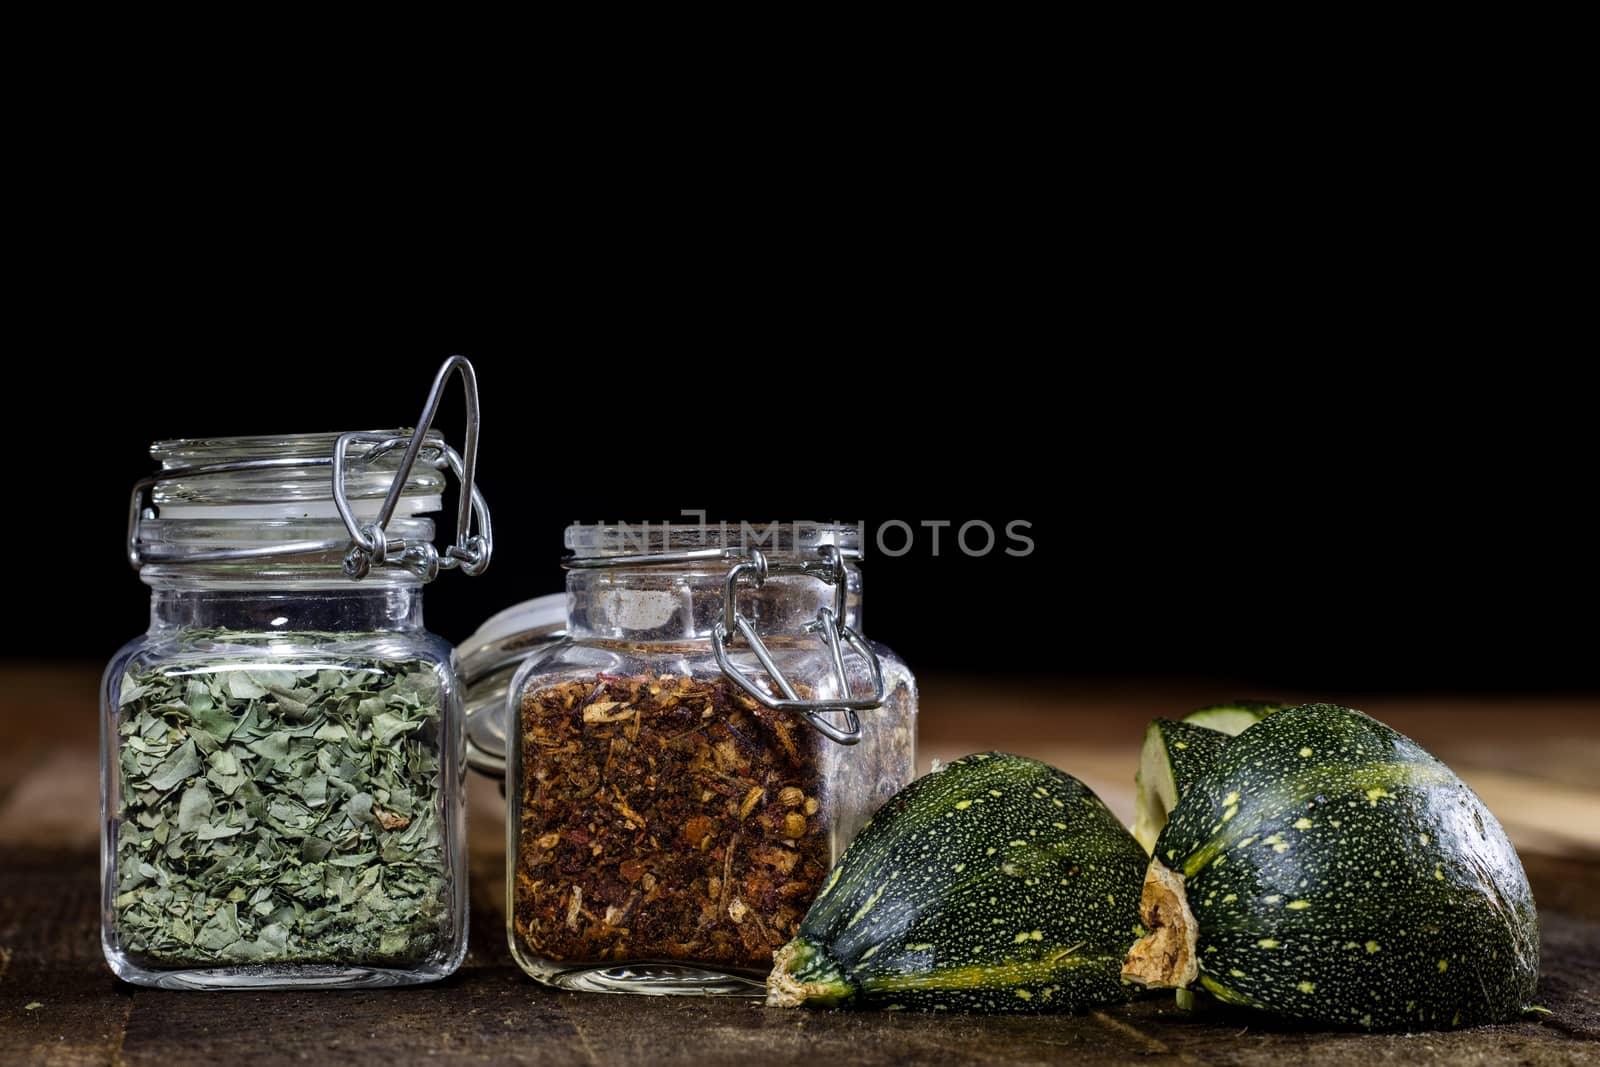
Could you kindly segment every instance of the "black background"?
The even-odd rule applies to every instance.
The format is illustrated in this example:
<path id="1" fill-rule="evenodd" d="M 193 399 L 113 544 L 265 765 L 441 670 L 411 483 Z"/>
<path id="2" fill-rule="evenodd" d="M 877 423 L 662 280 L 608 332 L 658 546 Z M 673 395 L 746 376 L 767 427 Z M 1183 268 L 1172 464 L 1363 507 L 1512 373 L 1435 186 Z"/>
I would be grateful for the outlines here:
<path id="1" fill-rule="evenodd" d="M 531 93 L 522 64 L 486 61 L 476 49 L 383 57 L 394 69 L 352 93 L 316 83 L 292 100 L 290 74 L 215 94 L 186 67 L 143 63 L 125 86 L 50 90 L 71 114 L 28 102 L 7 236 L 11 656 L 101 659 L 145 626 L 145 592 L 121 559 L 126 495 L 156 437 L 343 429 L 411 422 L 438 361 L 457 351 L 476 360 L 485 395 L 481 484 L 495 513 L 499 553 L 485 578 L 445 575 L 427 595 L 431 627 L 458 639 L 494 608 L 560 587 L 561 527 L 575 519 L 670 519 L 701 507 L 714 519 L 1027 520 L 1037 549 L 1029 558 L 912 555 L 866 559 L 867 631 L 927 671 L 1217 677 L 1271 689 L 1597 689 L 1591 285 L 1572 264 L 1575 208 L 1590 198 L 1560 111 L 1546 108 L 1560 65 L 1533 81 L 1534 104 L 1465 69 L 1442 80 L 1410 64 L 1348 77 L 1202 65 L 1067 64 L 1003 52 L 996 77 L 980 76 L 980 49 L 903 52 L 915 61 L 739 91 L 719 67 L 640 76 L 576 38 L 572 49 L 590 64 Z M 471 69 L 460 85 L 440 72 L 456 61 Z"/>
<path id="2" fill-rule="evenodd" d="M 680 519 L 681 509 L 705 509 L 712 520 L 828 519 L 908 522 L 918 534 L 910 554 L 890 559 L 868 540 L 866 632 L 896 648 L 917 671 L 1220 678 L 1250 690 L 1595 690 L 1593 539 L 1578 521 L 1592 492 L 1583 424 L 1538 417 L 1540 398 L 1566 403 L 1560 381 L 1469 380 L 1467 373 L 1360 359 L 1319 341 L 1283 336 L 1284 352 L 1225 361 L 1169 326 L 1152 348 L 1105 333 L 1133 304 L 1104 313 L 1085 339 L 1047 315 L 1008 321 L 998 303 L 921 309 L 939 321 L 896 328 L 880 315 L 866 335 L 835 335 L 851 316 L 784 306 L 774 341 L 746 326 L 761 314 L 748 308 L 713 336 L 703 327 L 712 307 L 559 305 L 557 333 L 497 320 L 498 333 L 412 321 L 402 301 L 339 316 L 320 301 L 270 323 L 255 295 L 202 329 L 174 329 L 163 308 L 130 309 L 129 330 L 149 354 L 111 375 L 45 364 L 35 386 L 60 390 L 83 432 L 56 436 L 52 454 L 69 478 L 40 470 L 21 481 L 19 498 L 51 524 L 53 548 L 19 569 L 28 626 L 14 632 L 13 655 L 101 659 L 146 625 L 146 591 L 120 558 L 127 489 L 152 467 L 145 451 L 152 438 L 382 427 L 413 423 L 437 363 L 456 350 L 473 357 L 484 394 L 480 483 L 494 514 L 498 554 L 483 578 L 446 574 L 426 594 L 430 628 L 459 641 L 493 610 L 561 587 L 562 528 L 570 521 Z M 1032 555 L 966 557 L 954 543 L 955 527 L 970 519 L 1029 522 Z M 53 411 L 23 402 L 17 414 L 34 439 L 60 426 Z M 461 395 L 453 386 L 441 425 L 459 443 Z M 926 520 L 950 520 L 935 557 Z"/>

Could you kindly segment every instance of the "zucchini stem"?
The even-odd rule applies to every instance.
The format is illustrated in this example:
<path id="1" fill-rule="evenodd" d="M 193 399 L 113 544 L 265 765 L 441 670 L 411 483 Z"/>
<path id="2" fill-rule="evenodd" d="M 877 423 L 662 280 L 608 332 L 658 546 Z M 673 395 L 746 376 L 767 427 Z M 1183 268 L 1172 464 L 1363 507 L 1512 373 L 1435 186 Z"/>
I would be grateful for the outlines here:
<path id="1" fill-rule="evenodd" d="M 1186 898 L 1183 874 L 1167 869 L 1159 860 L 1152 860 L 1146 875 L 1140 901 L 1141 920 L 1149 933 L 1132 946 L 1122 967 L 1122 976 L 1125 980 L 1152 988 L 1187 988 L 1198 976 L 1198 926 Z"/>
<path id="2" fill-rule="evenodd" d="M 766 1006 L 792 1008 L 804 1004 L 817 1007 L 837 1007 L 855 994 L 855 988 L 845 977 L 837 962 L 827 950 L 803 937 L 796 937 L 774 953 L 774 967 L 767 980 Z"/>

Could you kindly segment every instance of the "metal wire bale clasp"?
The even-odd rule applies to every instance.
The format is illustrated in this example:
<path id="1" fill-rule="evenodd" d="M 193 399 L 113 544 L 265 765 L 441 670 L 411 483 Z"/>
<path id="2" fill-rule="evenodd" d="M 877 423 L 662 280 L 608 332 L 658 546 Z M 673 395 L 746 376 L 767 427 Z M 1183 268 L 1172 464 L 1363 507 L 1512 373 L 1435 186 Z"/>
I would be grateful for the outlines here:
<path id="1" fill-rule="evenodd" d="M 867 641 L 843 622 L 848 581 L 845 564 L 835 545 L 819 546 L 819 560 L 790 564 L 769 565 L 763 553 L 754 549 L 728 572 L 724 593 L 723 619 L 713 627 L 712 638 L 715 657 L 723 673 L 768 709 L 798 711 L 823 735 L 842 745 L 856 745 L 863 736 L 858 712 L 879 708 L 885 700 L 886 687 L 879 659 Z M 758 589 L 772 575 L 807 575 L 834 586 L 834 606 L 820 608 L 816 619 L 805 627 L 809 632 L 820 633 L 828 648 L 843 699 L 804 700 L 780 670 L 750 619 L 737 610 L 737 594 L 740 581 L 747 578 Z M 728 653 L 727 643 L 734 632 L 741 634 L 783 698 L 774 697 L 734 663 Z M 867 664 L 873 684 L 873 696 L 860 698 L 850 697 L 850 685 L 843 658 L 843 644 L 848 644 Z M 843 730 L 823 716 L 835 712 L 844 714 L 846 725 Z"/>
<path id="2" fill-rule="evenodd" d="M 398 565 L 430 581 L 442 569 L 459 568 L 468 575 L 478 575 L 488 567 L 492 553 L 492 530 L 488 510 L 475 482 L 480 413 L 478 390 L 474 369 L 469 361 L 460 355 L 451 357 L 438 371 L 416 427 L 408 438 L 357 432 L 344 433 L 337 439 L 332 458 L 332 497 L 351 539 L 343 561 L 344 574 L 357 581 L 366 576 L 373 565 Z M 466 401 L 466 425 L 463 455 L 445 445 L 437 458 L 422 460 L 439 469 L 448 465 L 461 486 L 455 541 L 442 556 L 432 543 L 387 538 L 385 529 L 392 516 L 433 423 L 450 376 L 453 371 L 460 372 Z M 362 458 L 367 462 L 405 443 L 406 449 L 394 478 L 373 522 L 360 525 L 345 493 L 346 450 L 353 444 L 372 445 Z M 400 552 L 399 558 L 390 560 L 389 551 Z"/>
<path id="3" fill-rule="evenodd" d="M 313 559 L 344 548 L 343 573 L 356 581 L 366 576 L 373 566 L 394 566 L 412 571 L 427 582 L 442 569 L 457 569 L 474 576 L 488 568 L 494 547 L 488 508 L 475 482 L 480 414 L 477 381 L 471 363 L 459 354 L 444 362 L 437 374 L 416 427 L 411 433 L 395 435 L 353 432 L 340 435 L 331 457 L 280 457 L 169 469 L 136 482 L 130 501 L 126 556 L 136 571 L 149 562 L 209 563 L 275 559 Z M 148 494 L 157 483 L 177 478 L 277 468 L 331 466 L 331 497 L 350 540 L 306 540 L 253 548 L 235 548 L 185 553 L 180 556 L 153 555 L 140 534 L 143 520 L 157 518 Z M 389 537 L 385 532 L 418 460 L 437 469 L 450 468 L 461 486 L 455 541 L 442 555 L 432 543 Z M 405 453 L 376 517 L 364 526 L 358 522 L 346 492 L 347 451 L 353 446 L 367 446 L 357 462 L 365 464 L 405 445 Z M 463 454 L 444 444 L 433 456 L 421 454 L 451 373 L 460 373 L 466 398 L 467 419 Z"/>

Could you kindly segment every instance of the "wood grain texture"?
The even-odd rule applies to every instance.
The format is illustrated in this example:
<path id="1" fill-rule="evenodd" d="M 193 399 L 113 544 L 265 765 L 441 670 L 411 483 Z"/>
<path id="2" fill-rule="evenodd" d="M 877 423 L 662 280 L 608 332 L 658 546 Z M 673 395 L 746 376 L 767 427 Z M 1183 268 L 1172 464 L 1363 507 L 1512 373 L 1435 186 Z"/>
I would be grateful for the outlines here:
<path id="1" fill-rule="evenodd" d="M 1591 833 L 1600 820 L 1600 784 L 1592 780 L 1600 718 L 1592 701 L 1527 701 L 1510 718 L 1485 701 L 1376 701 L 1364 705 L 1457 765 L 1503 819 L 1522 851 L 1542 914 L 1543 963 L 1539 996 L 1554 1016 L 1465 1032 L 1388 1035 L 1300 1031 L 1258 1015 L 1220 1010 L 1186 1016 L 1157 994 L 1125 1006 L 1076 1016 L 981 1017 L 767 1010 L 748 1000 L 594 996 L 551 992 L 524 977 L 511 962 L 503 933 L 503 802 L 495 784 L 476 778 L 471 788 L 472 925 L 467 962 L 454 978 L 423 988 L 366 992 L 180 993 L 135 989 L 115 981 L 100 956 L 98 913 L 98 777 L 94 672 L 33 670 L 0 674 L 0 728 L 12 742 L 0 750 L 0 1064 L 354 1064 L 750 1064 L 1050 1063 L 1272 1065 L 1285 1064 L 1590 1064 L 1600 1055 L 1600 859 Z M 1045 758 L 1082 776 L 1123 816 L 1131 814 L 1131 778 L 1144 721 L 1234 694 L 1131 686 L 1002 691 L 934 680 L 924 683 L 923 762 L 995 747 Z"/>

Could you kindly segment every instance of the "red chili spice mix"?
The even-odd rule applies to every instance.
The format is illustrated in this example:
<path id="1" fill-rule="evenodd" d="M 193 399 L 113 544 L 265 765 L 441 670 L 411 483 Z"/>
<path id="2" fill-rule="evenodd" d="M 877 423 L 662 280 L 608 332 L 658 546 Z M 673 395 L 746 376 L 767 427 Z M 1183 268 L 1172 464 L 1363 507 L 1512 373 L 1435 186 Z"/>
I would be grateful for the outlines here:
<path id="1" fill-rule="evenodd" d="M 820 792 L 821 735 L 790 714 L 766 709 L 723 676 L 702 679 L 665 675 L 601 676 L 555 684 L 525 692 L 521 705 L 521 821 L 513 899 L 513 926 L 527 953 L 560 962 L 631 961 L 701 962 L 762 972 L 770 967 L 772 952 L 791 938 L 822 884 L 829 863 Z"/>

